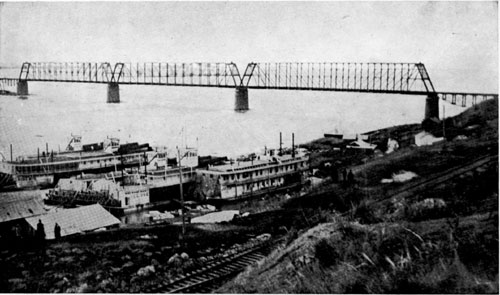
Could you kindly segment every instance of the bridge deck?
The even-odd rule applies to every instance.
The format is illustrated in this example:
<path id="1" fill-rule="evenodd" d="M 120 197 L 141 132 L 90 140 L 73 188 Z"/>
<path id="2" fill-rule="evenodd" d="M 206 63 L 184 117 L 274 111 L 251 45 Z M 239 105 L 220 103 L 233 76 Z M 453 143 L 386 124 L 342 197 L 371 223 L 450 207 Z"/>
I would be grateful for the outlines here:
<path id="1" fill-rule="evenodd" d="M 139 63 L 117 63 L 113 65 L 106 62 L 101 63 L 73 62 L 68 63 L 24 62 L 21 68 L 19 78 L 0 78 L 0 88 L 7 86 L 15 86 L 21 81 L 112 84 L 133 85 L 151 85 L 197 87 L 237 88 L 283 90 L 351 92 L 429 96 L 436 95 L 444 100 L 464 107 L 488 99 L 497 98 L 499 94 L 452 92 L 439 92 L 435 90 L 425 66 L 421 63 L 372 63 L 342 62 L 318 63 L 249 63 L 241 76 L 235 63 L 167 63 L 161 62 Z"/>

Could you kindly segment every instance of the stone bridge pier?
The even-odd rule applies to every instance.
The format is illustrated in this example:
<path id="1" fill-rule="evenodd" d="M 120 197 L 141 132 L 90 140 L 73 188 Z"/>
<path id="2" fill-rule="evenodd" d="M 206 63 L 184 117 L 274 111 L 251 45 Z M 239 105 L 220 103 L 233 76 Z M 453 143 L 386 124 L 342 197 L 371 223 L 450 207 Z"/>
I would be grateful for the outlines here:
<path id="1" fill-rule="evenodd" d="M 242 112 L 249 110 L 248 95 L 248 88 L 246 87 L 236 87 L 235 94 L 235 111 Z"/>
<path id="2" fill-rule="evenodd" d="M 113 82 L 108 84 L 107 99 L 107 103 L 118 103 L 120 102 L 119 85 L 118 83 Z"/>
<path id="3" fill-rule="evenodd" d="M 17 95 L 27 95 L 29 94 L 28 87 L 28 81 L 24 80 L 18 80 L 17 87 Z"/>
<path id="4" fill-rule="evenodd" d="M 427 96 L 426 100 L 425 111 L 425 118 L 423 119 L 428 119 L 435 118 L 439 119 L 439 97 L 437 93 L 432 93 Z"/>

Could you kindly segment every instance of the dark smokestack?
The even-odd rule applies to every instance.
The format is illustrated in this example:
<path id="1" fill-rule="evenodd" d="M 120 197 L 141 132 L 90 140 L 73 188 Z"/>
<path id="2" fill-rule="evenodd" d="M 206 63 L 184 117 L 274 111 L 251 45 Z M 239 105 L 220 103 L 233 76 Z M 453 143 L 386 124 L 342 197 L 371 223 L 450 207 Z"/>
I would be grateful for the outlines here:
<path id="1" fill-rule="evenodd" d="M 280 143 L 279 156 L 282 156 L 282 134 L 280 131 Z"/>
<path id="2" fill-rule="evenodd" d="M 292 133 L 292 158 L 295 158 L 295 152 L 294 137 L 294 133 Z"/>

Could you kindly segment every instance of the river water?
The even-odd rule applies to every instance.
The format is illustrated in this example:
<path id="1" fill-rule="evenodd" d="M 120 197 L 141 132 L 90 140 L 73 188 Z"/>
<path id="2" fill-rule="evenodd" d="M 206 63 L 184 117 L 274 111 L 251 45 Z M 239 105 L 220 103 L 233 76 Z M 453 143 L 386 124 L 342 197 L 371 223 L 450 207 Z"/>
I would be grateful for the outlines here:
<path id="1" fill-rule="evenodd" d="M 12 144 L 14 157 L 25 154 L 36 154 L 37 148 L 43 151 L 48 143 L 49 150 L 65 149 L 71 134 L 82 134 L 84 143 L 100 141 L 108 136 L 120 137 L 121 142 L 147 142 L 152 145 L 172 147 L 186 145 L 198 147 L 200 155 L 236 156 L 243 153 L 256 152 L 265 147 L 279 147 L 279 131 L 283 133 L 284 146 L 291 146 L 291 134 L 295 132 L 295 143 L 302 143 L 321 137 L 327 132 L 359 133 L 400 124 L 422 122 L 425 106 L 425 97 L 404 95 L 274 90 L 249 90 L 249 112 L 239 113 L 234 111 L 234 90 L 213 88 L 120 85 L 121 104 L 106 104 L 107 88 L 106 84 L 90 84 L 39 82 L 29 82 L 29 96 L 25 99 L 14 96 L 0 96 L 0 151 L 8 159 L 10 143 Z M 459 107 L 446 104 L 446 116 L 454 115 L 463 110 Z"/>

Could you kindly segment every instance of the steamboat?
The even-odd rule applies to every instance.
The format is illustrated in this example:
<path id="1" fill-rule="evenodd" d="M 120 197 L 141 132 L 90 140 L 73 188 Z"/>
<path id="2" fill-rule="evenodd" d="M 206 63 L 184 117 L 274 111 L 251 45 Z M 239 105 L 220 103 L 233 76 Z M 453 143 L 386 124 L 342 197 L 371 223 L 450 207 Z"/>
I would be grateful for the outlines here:
<path id="1" fill-rule="evenodd" d="M 148 164 L 157 157 L 158 151 L 153 150 L 148 144 L 128 143 L 124 144 L 120 144 L 118 138 L 107 138 L 103 142 L 83 145 L 81 141 L 82 137 L 77 135 L 73 135 L 64 152 L 44 152 L 40 154 L 28 156 L 21 156 L 9 161 L 4 156 L 0 162 L 0 189 L 10 188 L 19 189 L 53 187 L 59 179 L 87 173 L 105 173 L 122 170 L 126 168 L 135 167 Z"/>
<path id="2" fill-rule="evenodd" d="M 169 158 L 166 148 L 156 152 L 155 156 L 148 162 L 139 166 L 108 173 L 79 175 L 69 178 L 61 178 L 54 189 L 49 190 L 45 203 L 52 205 L 73 206 L 99 203 L 109 211 L 120 215 L 149 208 L 159 203 L 163 203 L 178 198 L 180 181 L 182 176 L 182 186 L 187 189 L 193 184 L 195 173 L 192 169 L 198 165 L 197 149 L 191 148 L 184 148 L 182 162 L 175 158 Z"/>
<path id="3" fill-rule="evenodd" d="M 220 165 L 211 165 L 206 169 L 199 169 L 196 171 L 200 185 L 201 193 L 207 201 L 233 201 L 241 199 L 249 198 L 282 190 L 294 189 L 301 186 L 304 182 L 309 166 L 309 158 L 304 150 L 292 148 L 292 151 L 274 150 L 265 150 L 263 154 L 258 156 L 254 154 L 234 161 L 229 161 Z"/>

